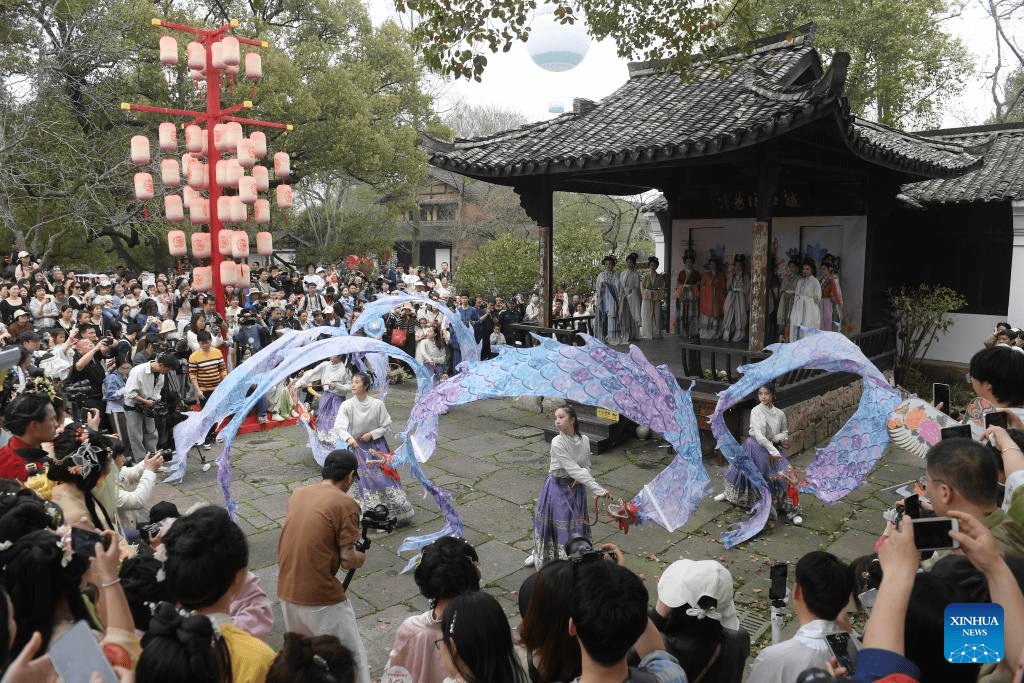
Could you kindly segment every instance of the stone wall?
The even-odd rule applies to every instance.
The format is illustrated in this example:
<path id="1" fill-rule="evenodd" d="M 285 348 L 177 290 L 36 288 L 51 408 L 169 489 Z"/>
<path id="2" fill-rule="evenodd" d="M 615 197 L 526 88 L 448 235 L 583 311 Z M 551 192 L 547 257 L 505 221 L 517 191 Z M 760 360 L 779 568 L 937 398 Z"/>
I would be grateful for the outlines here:
<path id="1" fill-rule="evenodd" d="M 835 434 L 852 416 L 858 408 L 863 389 L 863 380 L 858 379 L 846 386 L 829 391 L 823 395 L 812 398 L 783 409 L 786 414 L 790 438 L 791 455 L 823 444 Z"/>

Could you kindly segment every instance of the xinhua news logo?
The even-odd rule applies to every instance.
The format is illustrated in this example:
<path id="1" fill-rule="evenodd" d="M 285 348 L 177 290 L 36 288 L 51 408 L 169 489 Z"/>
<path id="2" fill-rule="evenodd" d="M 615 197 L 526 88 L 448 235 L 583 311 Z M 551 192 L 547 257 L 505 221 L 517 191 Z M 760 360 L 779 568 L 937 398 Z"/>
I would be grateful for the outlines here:
<path id="1" fill-rule="evenodd" d="M 1002 660 L 1004 653 L 1004 613 L 1001 605 L 989 603 L 974 604 L 954 603 L 946 607 L 944 617 L 944 655 L 949 663 L 997 663 Z"/>

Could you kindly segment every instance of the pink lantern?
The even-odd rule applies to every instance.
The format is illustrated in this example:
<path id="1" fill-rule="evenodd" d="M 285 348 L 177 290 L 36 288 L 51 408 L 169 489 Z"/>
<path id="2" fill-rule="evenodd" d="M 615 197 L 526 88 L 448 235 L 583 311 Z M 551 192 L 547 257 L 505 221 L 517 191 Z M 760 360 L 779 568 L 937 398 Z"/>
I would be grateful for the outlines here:
<path id="1" fill-rule="evenodd" d="M 191 203 L 189 210 L 191 223 L 194 225 L 210 223 L 210 208 L 208 199 L 200 196 L 196 196 Z"/>
<path id="2" fill-rule="evenodd" d="M 225 175 L 223 180 L 218 176 L 218 183 L 223 187 L 237 188 L 240 179 L 244 173 L 243 168 L 237 159 L 227 159 L 224 166 Z"/>
<path id="3" fill-rule="evenodd" d="M 199 154 L 203 152 L 205 135 L 205 131 L 199 126 L 194 124 L 190 124 L 185 127 L 185 132 L 186 148 L 189 153 L 195 154 Z"/>
<path id="4" fill-rule="evenodd" d="M 224 61 L 224 52 L 222 43 L 219 41 L 212 44 L 210 52 L 211 58 L 211 65 L 214 69 L 223 70 L 226 65 Z"/>
<path id="5" fill-rule="evenodd" d="M 222 54 L 225 65 L 232 66 L 238 66 L 240 63 L 240 45 L 238 39 L 232 36 L 226 36 L 221 40 L 222 50 Z"/>
<path id="6" fill-rule="evenodd" d="M 243 139 L 244 132 L 241 124 L 235 121 L 229 121 L 223 125 L 225 125 L 230 147 L 229 148 L 230 152 L 234 153 L 237 148 L 238 143 Z"/>
<path id="7" fill-rule="evenodd" d="M 237 264 L 229 260 L 225 260 L 220 263 L 220 275 L 221 285 L 226 286 L 235 286 L 238 272 Z"/>
<path id="8" fill-rule="evenodd" d="M 192 248 L 193 256 L 197 258 L 210 258 L 211 254 L 211 243 L 210 234 L 205 232 L 194 232 L 191 237 Z"/>
<path id="9" fill-rule="evenodd" d="M 247 221 L 248 215 L 247 207 L 238 196 L 232 196 L 230 206 L 233 222 L 237 224 L 243 224 Z"/>
<path id="10" fill-rule="evenodd" d="M 231 197 L 221 195 L 217 201 L 217 208 L 218 216 L 223 223 L 234 223 L 231 205 Z"/>
<path id="11" fill-rule="evenodd" d="M 182 198 L 184 208 L 189 209 L 191 205 L 192 200 L 198 196 L 201 196 L 195 190 L 186 184 L 182 190 Z"/>
<path id="12" fill-rule="evenodd" d="M 206 75 L 205 71 L 190 69 L 189 72 L 189 77 L 193 80 L 197 82 L 202 81 L 206 79 Z"/>
<path id="13" fill-rule="evenodd" d="M 164 197 L 165 209 L 165 215 L 168 222 L 175 223 L 181 222 L 184 218 L 183 202 L 181 197 L 177 195 L 167 195 Z M 184 237 L 182 232 L 182 249 L 184 249 Z M 183 253 L 176 255 L 185 255 Z"/>
<path id="14" fill-rule="evenodd" d="M 239 65 L 225 65 L 225 72 L 229 74 L 233 77 L 238 74 L 240 69 Z M 234 80 L 232 77 L 232 82 Z"/>
<path id="15" fill-rule="evenodd" d="M 223 256 L 230 256 L 232 251 L 231 246 L 234 231 L 226 229 L 221 229 L 218 234 L 218 251 Z"/>
<path id="16" fill-rule="evenodd" d="M 260 131 L 255 131 L 248 137 L 255 144 L 255 156 L 258 158 L 262 158 L 266 156 L 267 152 L 267 146 L 266 135 Z"/>
<path id="17" fill-rule="evenodd" d="M 273 243 L 272 236 L 270 232 L 263 231 L 256 234 L 257 253 L 261 256 L 271 256 L 273 253 Z M 269 202 L 268 204 L 268 212 L 269 210 Z"/>
<path id="18" fill-rule="evenodd" d="M 284 184 L 277 186 L 276 193 L 277 205 L 279 209 L 287 209 L 291 208 L 293 198 L 291 186 Z"/>
<path id="19" fill-rule="evenodd" d="M 249 256 L 249 235 L 243 230 L 239 230 L 234 232 L 234 236 L 232 242 L 232 256 L 237 259 L 246 258 Z"/>
<path id="20" fill-rule="evenodd" d="M 147 201 L 152 199 L 154 195 L 154 190 L 152 176 L 148 173 L 136 173 L 134 177 L 135 195 L 136 199 L 140 201 Z"/>
<path id="21" fill-rule="evenodd" d="M 274 168 L 275 176 L 279 178 L 287 178 L 290 174 L 290 159 L 288 154 L 284 152 L 276 152 L 274 155 Z"/>
<path id="22" fill-rule="evenodd" d="M 270 223 L 271 214 L 269 200 L 260 198 L 256 200 L 253 205 L 254 217 L 254 222 L 259 225 L 266 225 Z M 258 252 L 262 255 L 270 255 L 261 252 Z M 262 235 L 266 233 L 258 233 Z"/>
<path id="23" fill-rule="evenodd" d="M 187 60 L 190 70 L 202 72 L 206 67 L 206 51 L 204 46 L 198 42 L 194 41 L 188 43 L 186 49 Z"/>
<path id="24" fill-rule="evenodd" d="M 168 232 L 168 238 L 169 252 L 171 256 L 179 257 L 187 255 L 187 247 L 185 233 L 180 230 L 173 230 Z"/>
<path id="25" fill-rule="evenodd" d="M 269 173 L 267 168 L 256 164 L 252 169 L 252 178 L 254 179 L 257 192 L 267 192 L 269 189 Z"/>
<path id="26" fill-rule="evenodd" d="M 219 123 L 214 125 L 214 147 L 220 152 L 227 152 L 229 148 L 227 134 L 227 124 Z"/>
<path id="27" fill-rule="evenodd" d="M 181 158 L 181 169 L 183 174 L 187 176 L 187 170 L 189 166 L 192 162 L 199 162 L 199 157 L 190 153 L 184 153 Z"/>
<path id="28" fill-rule="evenodd" d="M 251 275 L 250 272 L 250 265 L 243 263 L 239 265 L 239 275 L 235 286 L 241 288 L 245 289 L 249 288 Z"/>
<path id="29" fill-rule="evenodd" d="M 237 159 L 243 168 L 252 168 L 255 164 L 256 160 L 255 149 L 255 145 L 250 139 L 242 138 L 237 145 Z"/>
<path id="30" fill-rule="evenodd" d="M 164 122 L 158 125 L 159 139 L 159 145 L 161 152 L 170 153 L 176 152 L 177 144 L 177 130 L 174 124 L 169 122 Z"/>
<path id="31" fill-rule="evenodd" d="M 193 289 L 200 292 L 210 291 L 213 285 L 212 278 L 212 269 L 208 266 L 201 266 L 193 269 Z"/>
<path id="32" fill-rule="evenodd" d="M 239 197 L 244 204 L 253 204 L 258 198 L 255 179 L 250 176 L 244 176 L 239 179 L 238 189 L 239 191 Z"/>
<path id="33" fill-rule="evenodd" d="M 245 78 L 253 81 L 262 79 L 262 66 L 261 55 L 255 52 L 246 52 L 244 60 L 245 72 Z"/>
<path id="34" fill-rule="evenodd" d="M 209 166 L 197 161 L 193 161 L 189 166 L 187 170 L 187 179 L 188 185 L 195 189 L 208 189 L 209 185 Z"/>
<path id="35" fill-rule="evenodd" d="M 178 161 L 172 158 L 166 158 L 161 161 L 161 176 L 163 185 L 170 187 L 176 187 L 180 185 L 180 173 Z"/>
<path id="36" fill-rule="evenodd" d="M 168 66 L 172 66 L 178 64 L 178 47 L 176 39 L 170 36 L 162 36 L 159 41 L 159 57 L 161 63 Z"/>
<path id="37" fill-rule="evenodd" d="M 148 138 L 143 135 L 136 135 L 131 138 L 131 159 L 134 164 L 139 165 L 144 165 L 150 163 L 150 147 Z"/>

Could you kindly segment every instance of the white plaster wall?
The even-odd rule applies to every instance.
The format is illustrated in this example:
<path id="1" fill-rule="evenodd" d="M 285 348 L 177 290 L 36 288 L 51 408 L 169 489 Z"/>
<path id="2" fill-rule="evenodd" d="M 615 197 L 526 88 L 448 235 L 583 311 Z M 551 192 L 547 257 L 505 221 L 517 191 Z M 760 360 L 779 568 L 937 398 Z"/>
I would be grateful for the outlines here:
<path id="1" fill-rule="evenodd" d="M 866 216 L 833 216 L 829 217 L 774 217 L 772 224 L 772 235 L 777 247 L 777 260 L 783 270 L 788 259 L 787 252 L 792 249 L 803 252 L 808 243 L 819 244 L 841 259 L 840 284 L 844 298 L 844 332 L 851 335 L 860 332 L 863 299 L 866 238 Z M 671 235 L 665 238 L 672 240 L 672 262 L 669 277 L 672 284 L 682 266 L 683 251 L 689 246 L 696 252 L 698 272 L 702 270 L 712 248 L 725 246 L 725 262 L 731 262 L 736 253 L 746 254 L 749 264 L 752 229 L 754 217 L 723 219 L 678 219 L 673 221 Z"/>
<path id="2" fill-rule="evenodd" d="M 996 322 L 1005 320 L 1007 316 L 979 315 L 954 313 L 949 316 L 955 321 L 948 333 L 937 340 L 930 348 L 926 358 L 933 361 L 948 362 L 968 364 L 974 353 L 983 348 L 983 341 L 991 334 Z"/>

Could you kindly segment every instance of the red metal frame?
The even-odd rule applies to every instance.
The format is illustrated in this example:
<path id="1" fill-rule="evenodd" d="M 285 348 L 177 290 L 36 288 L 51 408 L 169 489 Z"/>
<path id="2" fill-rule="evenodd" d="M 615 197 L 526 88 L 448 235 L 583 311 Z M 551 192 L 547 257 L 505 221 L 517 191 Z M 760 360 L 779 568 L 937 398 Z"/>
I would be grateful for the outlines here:
<path id="1" fill-rule="evenodd" d="M 231 121 L 258 127 L 291 130 L 292 125 L 238 117 L 233 114 L 252 106 L 250 101 L 245 101 L 222 110 L 220 101 L 222 72 L 212 66 L 212 44 L 238 25 L 237 20 L 233 20 L 216 29 L 210 30 L 197 28 L 153 18 L 152 25 L 160 27 L 195 34 L 206 48 L 207 80 L 207 106 L 205 112 L 123 103 L 122 108 L 127 110 L 192 117 L 188 124 L 205 124 L 207 128 L 208 146 L 209 190 L 212 282 L 216 306 L 221 316 L 225 315 L 225 292 L 220 281 L 220 264 L 223 260 L 218 248 L 218 235 L 222 228 L 217 205 L 222 192 L 216 177 L 216 163 L 222 158 L 214 143 L 214 128 L 216 124 Z M 258 47 L 268 47 L 267 42 L 238 37 L 239 43 Z"/>

